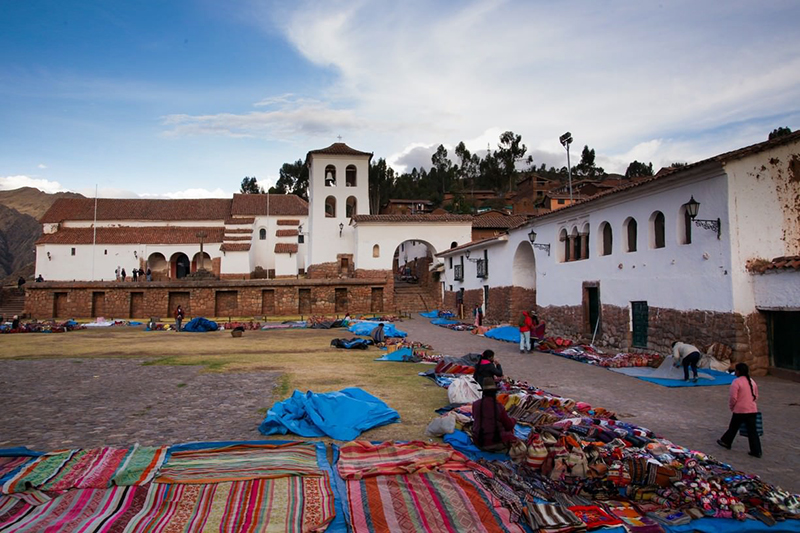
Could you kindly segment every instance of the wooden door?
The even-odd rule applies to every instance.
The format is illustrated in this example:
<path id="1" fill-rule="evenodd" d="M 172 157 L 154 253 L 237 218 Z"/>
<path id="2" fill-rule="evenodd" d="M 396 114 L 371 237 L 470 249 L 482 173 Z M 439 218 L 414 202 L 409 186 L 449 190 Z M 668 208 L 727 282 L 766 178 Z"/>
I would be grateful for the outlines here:
<path id="1" fill-rule="evenodd" d="M 301 315 L 310 315 L 312 311 L 311 293 L 311 289 L 299 289 L 299 293 L 298 310 Z"/>

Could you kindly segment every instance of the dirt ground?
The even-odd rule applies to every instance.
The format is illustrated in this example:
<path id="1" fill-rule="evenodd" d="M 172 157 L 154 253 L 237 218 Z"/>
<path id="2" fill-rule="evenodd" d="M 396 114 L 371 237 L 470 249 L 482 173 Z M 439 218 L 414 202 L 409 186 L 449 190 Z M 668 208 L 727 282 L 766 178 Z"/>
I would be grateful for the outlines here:
<path id="1" fill-rule="evenodd" d="M 82 331 L 60 334 L 0 335 L 0 448 L 25 445 L 38 450 L 105 445 L 166 444 L 199 440 L 251 440 L 265 438 L 256 430 L 272 402 L 289 396 L 293 388 L 322 392 L 355 385 L 366 389 L 398 410 L 403 422 L 368 431 L 362 437 L 372 440 L 424 438 L 424 427 L 435 415 L 432 410 L 447 403 L 445 392 L 417 374 L 425 365 L 373 362 L 379 351 L 335 351 L 327 347 L 331 338 L 352 336 L 341 330 L 309 330 L 246 332 L 243 339 L 232 340 L 228 333 L 198 334 L 147 332 L 132 328 L 115 328 L 102 331 Z M 523 379 L 546 390 L 616 411 L 622 419 L 647 427 L 676 443 L 702 451 L 793 492 L 800 492 L 800 384 L 771 377 L 758 378 L 765 429 L 763 459 L 748 457 L 746 440 L 738 437 L 731 452 L 714 444 L 728 425 L 727 387 L 668 388 L 549 354 L 519 354 L 518 346 L 430 325 L 427 320 L 418 318 L 397 324 L 412 339 L 432 344 L 436 350 L 452 356 L 493 348 L 507 376 Z"/>

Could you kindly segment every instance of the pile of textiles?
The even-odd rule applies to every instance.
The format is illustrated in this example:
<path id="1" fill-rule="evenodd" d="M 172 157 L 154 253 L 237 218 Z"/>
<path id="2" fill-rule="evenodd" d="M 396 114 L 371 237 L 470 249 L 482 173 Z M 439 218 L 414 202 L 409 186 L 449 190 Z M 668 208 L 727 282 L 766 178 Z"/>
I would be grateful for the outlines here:
<path id="1" fill-rule="evenodd" d="M 449 326 L 458 324 L 462 323 L 458 320 L 454 320 L 449 318 L 435 318 L 430 321 L 431 324 L 441 326 Z"/>
<path id="2" fill-rule="evenodd" d="M 420 373 L 419 375 L 433 379 L 438 383 L 443 384 L 436 380 L 436 377 L 471 374 L 474 373 L 474 367 L 479 362 L 481 355 L 476 353 L 471 353 L 461 357 L 443 356 L 437 358 L 435 368 Z"/>
<path id="3" fill-rule="evenodd" d="M 356 337 L 349 339 L 339 338 L 331 340 L 330 346 L 337 348 L 344 349 L 357 349 L 366 350 L 368 346 L 373 345 L 372 339 L 367 339 Z"/>
<path id="4" fill-rule="evenodd" d="M 338 318 L 333 318 L 322 316 L 314 316 L 310 317 L 307 321 L 307 327 L 314 329 L 327 329 L 344 327 L 343 320 Z"/>
<path id="5" fill-rule="evenodd" d="M 656 368 L 660 366 L 664 359 L 663 355 L 648 353 L 619 353 L 612 356 L 602 358 L 596 363 L 600 366 L 610 368 L 633 367 L 651 367 Z"/>
<path id="6" fill-rule="evenodd" d="M 262 328 L 262 324 L 259 322 L 250 321 L 248 322 L 226 322 L 221 324 L 221 329 L 226 330 L 231 330 L 239 328 L 242 330 L 250 331 L 259 330 Z"/>
<path id="7" fill-rule="evenodd" d="M 429 360 L 432 349 L 433 349 L 431 345 L 417 341 L 410 341 L 404 338 L 396 337 L 386 338 L 385 345 L 389 351 L 396 350 L 400 350 L 404 349 L 410 351 L 413 355 L 416 362 L 425 360 Z M 436 357 L 441 357 L 441 354 L 435 354 Z"/>
<path id="8" fill-rule="evenodd" d="M 323 443 L 279 442 L 250 442 L 246 443 L 197 443 L 160 448 L 69 450 L 44 454 L 18 469 L 11 481 L 5 483 L 0 498 L 0 531 L 124 531 L 132 533 L 179 531 L 323 531 L 336 520 L 332 470 L 326 458 L 326 447 Z M 18 490 L 23 484 L 28 487 L 23 493 Z M 338 530 L 345 526 L 340 517 Z"/>
<path id="9" fill-rule="evenodd" d="M 153 327 L 148 324 L 144 331 L 174 331 L 175 329 L 173 325 L 161 323 L 155 323 Z"/>
<path id="10" fill-rule="evenodd" d="M 451 320 L 444 323 L 435 324 L 441 327 L 455 331 L 472 331 L 476 328 L 474 325 L 457 321 Z M 439 320 L 445 320 L 444 318 Z"/>
<path id="11" fill-rule="evenodd" d="M 69 320 L 64 322 L 46 321 L 37 321 L 25 323 L 20 323 L 19 329 L 11 329 L 11 323 L 0 324 L 0 333 L 6 334 L 15 333 L 61 333 L 76 330 L 85 329 L 85 326 L 79 324 L 73 320 Z"/>
<path id="12" fill-rule="evenodd" d="M 549 353 L 581 362 L 608 368 L 641 367 L 651 367 L 656 368 L 664 361 L 664 356 L 652 353 L 619 353 L 612 355 L 604 353 L 600 350 L 590 345 L 579 345 L 570 340 L 559 337 L 545 339 L 537 344 L 537 350 Z"/>
<path id="13" fill-rule="evenodd" d="M 359 317 L 360 320 L 376 322 L 402 322 L 402 318 L 396 315 L 375 315 L 370 317 L 364 316 Z"/>
<path id="14" fill-rule="evenodd" d="M 219 329 L 217 323 L 203 317 L 195 317 L 185 324 L 185 326 L 181 329 L 186 332 L 207 332 L 216 331 Z"/>

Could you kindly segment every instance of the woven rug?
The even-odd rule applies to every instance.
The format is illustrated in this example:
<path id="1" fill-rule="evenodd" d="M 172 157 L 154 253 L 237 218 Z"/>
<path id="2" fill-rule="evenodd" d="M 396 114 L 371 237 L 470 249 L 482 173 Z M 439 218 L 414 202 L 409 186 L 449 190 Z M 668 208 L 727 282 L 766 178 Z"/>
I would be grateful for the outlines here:
<path id="1" fill-rule="evenodd" d="M 34 459 L 34 457 L 26 456 L 0 456 L 0 479 L 13 472 L 22 466 Z"/>
<path id="2" fill-rule="evenodd" d="M 2 487 L 0 487 L 0 492 L 8 494 L 16 492 L 20 492 L 39 487 L 46 483 L 57 475 L 63 468 L 80 450 L 59 450 L 39 456 L 26 465 L 18 472 L 6 480 Z"/>
<path id="3" fill-rule="evenodd" d="M 440 532 L 522 532 L 521 526 L 511 522 L 509 511 L 501 506 L 498 500 L 482 487 L 471 472 L 431 472 L 411 475 L 384 475 L 346 481 L 350 525 L 354 533 L 395 531 L 435 533 Z"/>
<path id="4" fill-rule="evenodd" d="M 412 441 L 404 444 L 389 442 L 374 444 L 364 441 L 352 441 L 341 446 L 338 467 L 339 474 L 345 479 L 357 479 L 368 476 L 419 473 L 435 470 L 465 470 L 471 467 L 470 459 L 448 445 Z"/>
<path id="5" fill-rule="evenodd" d="M 304 443 L 293 442 L 284 444 L 240 444 L 206 449 L 173 451 L 155 479 L 155 483 L 213 483 L 293 476 L 319 476 L 323 473 L 318 465 L 316 447 L 314 443 Z"/>

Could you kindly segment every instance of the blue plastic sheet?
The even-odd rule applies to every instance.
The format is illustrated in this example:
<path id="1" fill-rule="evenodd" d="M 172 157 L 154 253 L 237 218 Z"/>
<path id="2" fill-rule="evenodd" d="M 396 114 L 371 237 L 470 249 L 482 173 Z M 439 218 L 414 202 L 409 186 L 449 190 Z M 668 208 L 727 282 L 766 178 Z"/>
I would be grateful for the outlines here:
<path id="1" fill-rule="evenodd" d="M 641 372 L 642 368 L 609 368 L 609 370 L 663 386 L 672 388 L 677 387 L 695 387 L 710 386 L 731 385 L 736 376 L 728 373 L 705 368 L 698 369 L 700 373 L 712 376 L 713 379 L 702 378 L 695 382 L 671 379 L 655 378 L 644 376 L 631 375 L 627 372 Z"/>
<path id="2" fill-rule="evenodd" d="M 436 318 L 440 315 L 438 310 L 431 310 L 433 311 L 426 312 L 422 312 L 419 314 L 423 317 L 428 318 Z"/>
<path id="3" fill-rule="evenodd" d="M 383 361 L 406 362 L 414 362 L 410 360 L 413 356 L 412 348 L 403 348 L 393 351 L 395 352 L 385 353 L 382 357 L 374 359 L 376 361 Z"/>
<path id="4" fill-rule="evenodd" d="M 471 459 L 476 460 L 483 458 L 488 460 L 505 461 L 510 461 L 509 455 L 504 453 L 493 453 L 483 451 L 473 444 L 469 436 L 463 430 L 456 430 L 452 433 L 443 435 L 444 442 L 448 444 Z"/>
<path id="5" fill-rule="evenodd" d="M 304 394 L 297 390 L 286 400 L 276 403 L 268 412 L 264 420 L 259 427 L 259 431 L 266 435 L 292 433 L 307 437 L 315 437 L 328 436 L 338 440 L 350 441 L 356 438 L 364 431 L 376 427 L 400 421 L 399 414 L 380 399 L 359 388 L 347 388 L 340 391 L 325 393 L 314 393 L 309 391 Z"/>
<path id="6" fill-rule="evenodd" d="M 457 324 L 461 322 L 457 320 L 453 320 L 445 318 L 436 318 L 432 320 L 431 319 L 431 324 L 436 325 L 440 325 Z"/>
<path id="7" fill-rule="evenodd" d="M 184 331 L 191 332 L 201 332 L 216 331 L 218 327 L 217 323 L 202 317 L 196 317 L 187 323 L 183 328 Z"/>
<path id="8" fill-rule="evenodd" d="M 358 335 L 370 335 L 373 329 L 378 326 L 376 322 L 358 322 L 351 325 L 347 330 Z M 408 333 L 398 330 L 391 322 L 383 322 L 384 326 L 384 333 L 385 337 L 396 337 L 405 338 Z"/>
<path id="9" fill-rule="evenodd" d="M 518 343 L 520 342 L 520 332 L 518 327 L 512 326 L 503 326 L 486 331 L 485 336 L 493 339 Z"/>

